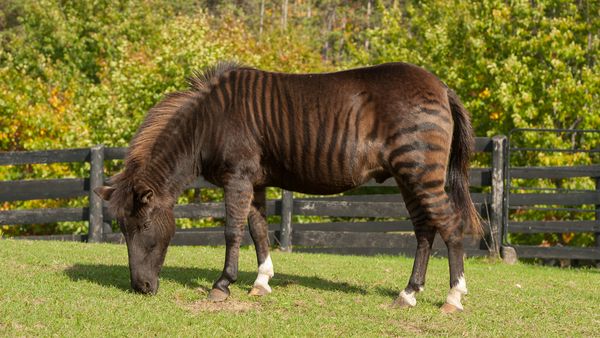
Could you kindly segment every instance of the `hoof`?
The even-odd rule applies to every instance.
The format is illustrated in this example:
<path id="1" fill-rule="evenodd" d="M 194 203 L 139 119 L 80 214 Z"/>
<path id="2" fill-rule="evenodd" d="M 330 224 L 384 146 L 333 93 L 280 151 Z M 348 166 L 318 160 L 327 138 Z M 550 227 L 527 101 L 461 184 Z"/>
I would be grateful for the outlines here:
<path id="1" fill-rule="evenodd" d="M 396 298 L 392 304 L 392 307 L 397 308 L 411 308 L 416 306 L 410 303 L 405 299 L 401 296 L 400 296 Z"/>
<path id="2" fill-rule="evenodd" d="M 443 304 L 440 309 L 443 313 L 448 314 L 450 314 L 463 311 L 463 309 L 461 308 L 459 308 L 454 305 L 447 303 Z"/>
<path id="3" fill-rule="evenodd" d="M 208 300 L 214 302 L 220 302 L 224 301 L 228 298 L 229 294 L 221 290 L 217 289 L 213 289 L 209 292 L 208 296 Z"/>
<path id="4" fill-rule="evenodd" d="M 253 288 L 249 291 L 249 295 L 254 296 L 263 296 L 267 295 L 272 292 L 260 285 L 255 285 L 257 286 L 253 286 Z"/>

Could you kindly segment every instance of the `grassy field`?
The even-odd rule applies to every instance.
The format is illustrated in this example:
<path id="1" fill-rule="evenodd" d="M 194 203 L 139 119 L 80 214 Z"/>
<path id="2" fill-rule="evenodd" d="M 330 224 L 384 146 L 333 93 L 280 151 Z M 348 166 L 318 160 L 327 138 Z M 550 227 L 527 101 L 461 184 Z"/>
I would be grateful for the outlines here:
<path id="1" fill-rule="evenodd" d="M 276 275 L 271 284 L 275 292 L 264 298 L 254 298 L 247 295 L 256 274 L 255 254 L 252 248 L 242 249 L 239 280 L 232 289 L 232 297 L 224 303 L 214 304 L 205 301 L 207 291 L 220 272 L 224 255 L 224 247 L 171 247 L 161 277 L 161 286 L 157 296 L 143 296 L 129 292 L 129 279 L 125 246 L 117 245 L 1 240 L 0 245 L 0 336 L 284 336 L 464 336 L 599 336 L 600 330 L 600 271 L 559 269 L 521 264 L 512 266 L 480 259 L 466 261 L 467 280 L 470 292 L 464 301 L 465 311 L 451 316 L 442 314 L 438 309 L 446 297 L 448 272 L 446 259 L 433 259 L 430 265 L 426 290 L 419 295 L 417 307 L 409 310 L 391 308 L 390 304 L 409 277 L 413 259 L 387 256 L 369 257 L 272 253 Z"/>

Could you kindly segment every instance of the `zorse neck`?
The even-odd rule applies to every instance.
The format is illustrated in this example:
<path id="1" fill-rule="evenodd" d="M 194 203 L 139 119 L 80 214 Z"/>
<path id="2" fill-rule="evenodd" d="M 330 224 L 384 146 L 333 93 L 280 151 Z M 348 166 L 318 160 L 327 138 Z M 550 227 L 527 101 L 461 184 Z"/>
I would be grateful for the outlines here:
<path id="1" fill-rule="evenodd" d="M 174 109 L 170 115 L 154 116 L 150 112 L 132 143 L 131 155 L 127 165 L 128 169 L 133 171 L 135 185 L 145 186 L 153 190 L 157 196 L 164 196 L 169 203 L 174 204 L 187 185 L 200 175 L 200 144 L 203 135 L 200 121 L 202 116 L 200 103 L 196 96 L 179 97 L 173 102 L 164 102 L 172 98 L 167 98 L 156 107 L 165 107 Z M 159 131 L 143 131 L 143 128 L 156 128 L 161 127 Z M 136 142 L 136 140 L 146 141 L 147 143 Z M 144 152 L 143 157 L 138 153 Z M 158 119 L 168 119 L 168 121 L 160 120 Z"/>

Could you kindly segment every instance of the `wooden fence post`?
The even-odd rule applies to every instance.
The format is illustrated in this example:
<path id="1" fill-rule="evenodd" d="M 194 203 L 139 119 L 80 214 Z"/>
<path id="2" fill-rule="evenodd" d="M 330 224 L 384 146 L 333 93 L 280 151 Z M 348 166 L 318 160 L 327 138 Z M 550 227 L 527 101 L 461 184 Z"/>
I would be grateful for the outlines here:
<path id="1" fill-rule="evenodd" d="M 103 185 L 104 173 L 103 174 L 104 164 L 104 145 L 98 145 L 90 149 L 90 179 L 89 202 L 89 225 L 88 242 L 101 242 L 103 235 L 103 217 L 102 208 L 103 206 L 102 199 L 93 192 L 95 188 Z"/>
<path id="2" fill-rule="evenodd" d="M 502 244 L 502 232 L 501 230 L 503 226 L 504 200 L 505 160 L 505 149 L 507 145 L 506 136 L 499 135 L 492 138 L 493 147 L 492 156 L 492 204 L 490 218 L 490 234 L 491 240 L 490 255 L 494 257 L 500 257 L 500 248 Z"/>
<path id="3" fill-rule="evenodd" d="M 280 237 L 280 250 L 286 252 L 292 252 L 292 222 L 293 200 L 293 193 L 290 191 L 282 190 L 281 220 Z"/>

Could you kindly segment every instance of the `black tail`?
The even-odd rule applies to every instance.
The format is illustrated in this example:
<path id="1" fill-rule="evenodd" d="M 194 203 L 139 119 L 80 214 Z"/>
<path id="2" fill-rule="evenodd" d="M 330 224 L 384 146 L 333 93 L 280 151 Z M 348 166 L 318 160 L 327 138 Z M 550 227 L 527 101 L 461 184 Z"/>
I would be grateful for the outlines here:
<path id="1" fill-rule="evenodd" d="M 452 89 L 448 89 L 448 96 L 454 123 L 453 135 L 451 149 L 448 175 L 449 189 L 449 194 L 455 208 L 461 212 L 464 224 L 463 229 L 463 233 L 471 234 L 475 237 L 480 238 L 483 234 L 483 229 L 481 225 L 480 219 L 472 201 L 469 191 L 469 171 L 470 157 L 474 148 L 474 137 L 469 113 L 463 105 L 457 95 Z"/>

